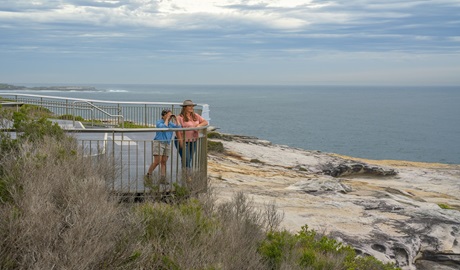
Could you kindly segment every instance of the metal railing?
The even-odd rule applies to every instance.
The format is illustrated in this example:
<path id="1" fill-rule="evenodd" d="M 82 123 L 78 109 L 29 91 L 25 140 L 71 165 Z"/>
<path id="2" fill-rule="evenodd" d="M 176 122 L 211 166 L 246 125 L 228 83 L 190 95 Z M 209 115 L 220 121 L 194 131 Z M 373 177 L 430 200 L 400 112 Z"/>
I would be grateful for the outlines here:
<path id="1" fill-rule="evenodd" d="M 155 128 L 155 123 L 161 116 L 161 111 L 165 108 L 171 109 L 173 113 L 180 114 L 180 103 L 165 103 L 117 102 L 20 94 L 0 93 L 0 96 L 16 107 L 26 104 L 37 105 L 50 111 L 57 118 L 64 115 L 73 117 L 67 124 L 61 124 L 66 132 L 72 133 L 79 143 L 82 155 L 95 161 L 109 161 L 114 169 L 108 184 L 111 190 L 119 195 L 160 196 L 172 194 L 179 190 L 195 193 L 207 191 L 207 127 L 170 129 L 166 128 Z M 166 163 L 166 174 L 164 178 L 160 175 L 160 164 L 156 169 L 151 177 L 146 177 L 149 166 L 153 163 L 154 137 L 156 132 L 164 132 L 183 133 L 181 138 L 185 138 L 185 132 L 192 130 L 198 132 L 199 136 L 193 143 L 181 142 L 191 146 L 192 151 L 186 151 L 179 146 L 178 136 L 174 136 L 170 144 L 169 157 Z M 204 113 L 203 117 L 209 118 L 209 108 L 207 104 L 198 105 L 198 113 Z M 146 127 L 140 128 L 125 128 L 123 123 L 128 121 Z M 91 128 L 87 128 L 78 121 L 74 119 L 78 116 L 88 121 Z M 99 125 L 94 125 L 95 121 Z"/>
<path id="2" fill-rule="evenodd" d="M 129 122 L 146 127 L 155 127 L 155 123 L 161 116 L 162 109 L 170 109 L 175 114 L 179 114 L 181 110 L 181 103 L 155 102 L 132 102 L 108 101 L 85 99 L 50 96 L 11 93 L 0 93 L 0 96 L 8 103 L 37 105 L 50 111 L 57 117 L 65 115 L 75 117 L 80 117 L 91 123 L 109 127 L 124 127 L 123 123 Z M 195 111 L 209 121 L 209 104 L 197 104 Z"/>
<path id="3" fill-rule="evenodd" d="M 72 131 L 79 143 L 83 155 L 96 161 L 109 161 L 114 169 L 112 180 L 108 183 L 111 190 L 121 195 L 152 196 L 163 196 L 174 192 L 182 188 L 192 193 L 206 192 L 207 188 L 207 126 L 198 128 L 158 129 L 91 129 L 76 131 Z M 166 174 L 164 179 L 161 174 L 161 165 L 157 166 L 151 177 L 147 178 L 146 175 L 150 166 L 154 161 L 153 153 L 155 145 L 152 139 L 138 139 L 147 136 L 154 137 L 154 132 L 167 132 L 182 133 L 184 139 L 187 130 L 194 130 L 199 132 L 199 136 L 195 143 L 194 151 L 180 151 L 178 138 L 174 137 L 170 144 L 169 154 L 166 163 Z M 102 139 L 85 139 L 82 135 L 88 132 L 104 134 Z"/>

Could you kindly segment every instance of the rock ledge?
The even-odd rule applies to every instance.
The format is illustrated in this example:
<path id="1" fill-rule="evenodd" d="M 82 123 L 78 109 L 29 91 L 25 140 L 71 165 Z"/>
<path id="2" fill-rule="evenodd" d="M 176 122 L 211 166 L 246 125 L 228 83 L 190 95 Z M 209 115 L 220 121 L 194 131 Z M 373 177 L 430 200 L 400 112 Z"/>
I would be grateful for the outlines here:
<path id="1" fill-rule="evenodd" d="M 278 145 L 252 137 L 225 134 L 219 138 L 213 140 L 223 142 L 225 153 L 210 153 L 208 165 L 210 181 L 220 200 L 229 200 L 235 192 L 242 191 L 252 197 L 256 203 L 264 204 L 273 201 L 285 215 L 283 227 L 296 233 L 306 223 L 310 228 L 323 232 L 352 246 L 361 254 L 370 254 L 383 261 L 394 262 L 404 270 L 427 269 L 460 269 L 460 166 L 400 161 L 381 161 L 360 159 Z"/>

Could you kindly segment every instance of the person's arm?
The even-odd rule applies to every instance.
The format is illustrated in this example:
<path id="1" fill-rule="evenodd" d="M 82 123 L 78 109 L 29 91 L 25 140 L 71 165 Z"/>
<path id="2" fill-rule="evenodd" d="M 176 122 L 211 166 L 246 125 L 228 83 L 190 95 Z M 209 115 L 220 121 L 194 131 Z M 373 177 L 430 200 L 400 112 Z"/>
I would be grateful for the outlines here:
<path id="1" fill-rule="evenodd" d="M 199 125 L 198 123 L 197 127 L 206 126 L 208 125 L 208 121 L 201 116 L 199 115 L 197 115 L 199 120 Z"/>
<path id="2" fill-rule="evenodd" d="M 171 122 L 170 122 L 168 127 L 173 128 L 181 128 L 181 126 L 177 124 L 175 124 Z"/>
<path id="3" fill-rule="evenodd" d="M 182 149 L 184 145 L 183 138 L 184 140 L 183 135 L 183 131 L 176 131 L 176 136 L 178 140 L 179 144 L 179 145 Z M 176 118 L 177 120 L 178 128 L 184 127 L 183 126 L 183 119 L 180 115 Z"/>
<path id="4" fill-rule="evenodd" d="M 159 128 L 166 128 L 168 127 L 165 123 L 164 121 L 160 120 L 159 119 L 156 123 L 156 127 Z"/>

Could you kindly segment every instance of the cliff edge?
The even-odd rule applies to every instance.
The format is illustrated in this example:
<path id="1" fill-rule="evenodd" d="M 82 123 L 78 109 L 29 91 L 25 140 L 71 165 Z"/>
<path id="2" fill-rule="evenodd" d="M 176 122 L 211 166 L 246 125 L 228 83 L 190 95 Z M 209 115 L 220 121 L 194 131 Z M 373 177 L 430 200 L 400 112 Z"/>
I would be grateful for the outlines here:
<path id="1" fill-rule="evenodd" d="M 311 151 L 280 145 L 275 145 L 270 142 L 251 137 L 223 134 L 210 141 L 223 143 L 224 152 L 209 152 L 208 173 L 211 185 L 220 201 L 230 199 L 235 192 L 241 191 L 253 198 L 256 203 L 263 204 L 274 202 L 285 215 L 283 225 L 288 231 L 297 232 L 304 224 L 354 247 L 362 255 L 370 254 L 385 262 L 394 262 L 404 270 L 443 269 L 460 269 L 460 165 L 453 165 L 398 161 L 366 160 L 317 151 Z"/>

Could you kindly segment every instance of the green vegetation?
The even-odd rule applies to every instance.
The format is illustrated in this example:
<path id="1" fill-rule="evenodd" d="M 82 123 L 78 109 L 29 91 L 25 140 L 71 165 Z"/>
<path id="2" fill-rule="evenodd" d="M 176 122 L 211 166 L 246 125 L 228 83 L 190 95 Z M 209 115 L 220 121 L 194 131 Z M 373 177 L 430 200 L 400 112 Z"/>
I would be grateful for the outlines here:
<path id="1" fill-rule="evenodd" d="M 438 203 L 438 206 L 442 209 L 455 209 L 453 207 L 447 204 L 442 203 Z"/>
<path id="2" fill-rule="evenodd" d="M 319 235 L 314 231 L 308 229 L 308 226 L 304 226 L 299 233 L 294 235 L 286 231 L 276 231 L 268 232 L 267 236 L 260 246 L 259 250 L 262 255 L 268 262 L 271 269 L 280 269 L 285 261 L 289 261 L 296 262 L 300 269 L 343 269 L 366 270 L 370 269 L 383 270 L 398 269 L 392 264 L 385 264 L 377 260 L 373 257 L 357 257 L 354 249 L 323 235 Z"/>
<path id="3" fill-rule="evenodd" d="M 207 138 L 214 139 L 222 139 L 222 134 L 218 132 L 210 132 L 207 134 Z"/>
<path id="4" fill-rule="evenodd" d="M 21 86 L 17 86 L 8 84 L 0 83 L 0 90 L 13 90 L 24 89 L 27 87 Z"/>
<path id="5" fill-rule="evenodd" d="M 219 142 L 208 140 L 207 142 L 207 146 L 208 152 L 224 153 L 224 147 L 222 143 L 223 142 Z"/>
<path id="6" fill-rule="evenodd" d="M 67 91 L 65 90 L 72 91 L 84 91 L 91 90 L 91 91 L 98 90 L 94 87 L 88 86 L 41 86 L 33 87 L 17 86 L 8 84 L 0 83 L 0 90 L 54 90 Z"/>
<path id="7" fill-rule="evenodd" d="M 20 135 L 14 140 L 6 133 L 0 133 L 0 269 L 191 269 L 331 269 L 355 270 L 373 269 L 380 270 L 398 269 L 389 264 L 384 264 L 371 257 L 357 257 L 353 249 L 305 227 L 297 235 L 278 228 L 283 218 L 273 203 L 260 208 L 249 198 L 242 193 L 237 193 L 228 201 L 217 203 L 212 191 L 194 198 L 184 190 L 177 193 L 177 199 L 168 204 L 151 201 L 139 203 L 122 203 L 108 191 L 106 183 L 113 175 L 113 163 L 102 158 L 95 160 L 83 157 L 75 140 L 64 135 L 61 129 L 26 107 L 24 111 L 14 112 L 0 109 L 0 119 L 14 120 Z"/>
<path id="8" fill-rule="evenodd" d="M 75 116 L 68 114 L 64 114 L 66 115 L 62 115 L 58 117 L 58 119 L 67 120 L 72 120 L 79 121 L 81 122 L 86 121 L 83 117 L 79 116 Z"/>
<path id="9" fill-rule="evenodd" d="M 233 138 L 229 135 L 223 134 L 218 132 L 212 131 L 207 134 L 207 138 L 212 139 L 219 139 L 229 141 L 233 140 L 231 139 Z"/>
<path id="10" fill-rule="evenodd" d="M 123 127 L 126 128 L 148 128 L 149 126 L 138 124 L 130 121 L 126 121 L 123 123 Z M 120 128 L 122 128 L 122 125 L 120 124 L 117 126 Z"/>
<path id="11" fill-rule="evenodd" d="M 250 162 L 253 163 L 258 163 L 262 164 L 265 162 L 258 160 L 260 159 L 251 159 Z"/>
<path id="12" fill-rule="evenodd" d="M 2 114 L 6 115 L 9 111 L 11 119 L 14 123 L 13 127 L 16 129 L 20 141 L 23 141 L 27 139 L 32 141 L 41 140 L 46 136 L 50 136 L 59 139 L 63 139 L 64 133 L 60 127 L 56 124 L 52 124 L 51 122 L 47 120 L 52 114 L 50 111 L 42 107 L 33 105 L 24 105 L 20 107 L 19 111 L 14 111 L 11 117 L 11 110 L 4 110 Z"/>

